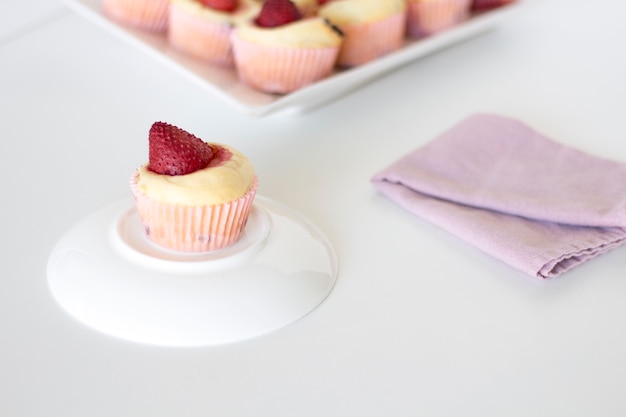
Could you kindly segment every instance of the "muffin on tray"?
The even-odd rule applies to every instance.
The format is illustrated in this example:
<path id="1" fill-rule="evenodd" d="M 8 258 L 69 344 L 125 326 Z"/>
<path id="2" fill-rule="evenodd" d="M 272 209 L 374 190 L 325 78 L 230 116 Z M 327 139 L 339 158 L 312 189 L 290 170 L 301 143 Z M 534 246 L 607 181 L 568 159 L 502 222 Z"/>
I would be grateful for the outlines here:
<path id="1" fill-rule="evenodd" d="M 354 67 L 362 64 L 401 48 L 403 44 L 405 35 L 406 9 L 407 11 L 406 0 L 334 0 L 325 3 L 318 11 L 318 15 L 326 19 L 336 26 L 346 35 L 338 59 L 337 65 L 341 67 Z"/>
<path id="2" fill-rule="evenodd" d="M 187 252 L 202 252 L 220 249 L 235 243 L 239 238 L 245 226 L 258 186 L 258 180 L 253 167 L 249 160 L 237 150 L 224 144 L 208 143 L 177 127 L 163 122 L 155 122 L 149 131 L 149 162 L 136 170 L 131 177 L 130 185 L 141 221 L 147 238 L 157 245 L 171 250 Z"/>
<path id="3" fill-rule="evenodd" d="M 164 32 L 167 30 L 170 0 L 103 0 L 102 7 L 104 14 L 119 22 L 139 29 L 157 32 Z"/>
<path id="4" fill-rule="evenodd" d="M 239 22 L 245 21 L 257 14 L 261 6 L 259 2 L 254 0 L 171 0 L 169 26 L 167 35 L 169 43 L 178 50 L 190 56 L 209 63 L 227 66 L 233 66 L 233 60 L 230 36 L 233 29 Z"/>
<path id="5" fill-rule="evenodd" d="M 318 17 L 304 19 L 294 3 L 289 0 L 266 0 L 258 16 L 246 24 L 241 24 L 233 31 L 232 40 L 235 64 L 239 78 L 253 88 L 264 92 L 282 94 L 294 91 L 327 77 L 332 73 L 340 48 L 343 37 L 339 31 L 323 19 Z"/>

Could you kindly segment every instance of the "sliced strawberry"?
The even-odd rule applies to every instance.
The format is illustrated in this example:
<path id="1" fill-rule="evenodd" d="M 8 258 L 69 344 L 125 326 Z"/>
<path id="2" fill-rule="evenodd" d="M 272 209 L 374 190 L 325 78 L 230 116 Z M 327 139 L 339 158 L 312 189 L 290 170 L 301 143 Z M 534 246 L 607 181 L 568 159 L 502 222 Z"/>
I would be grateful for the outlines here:
<path id="1" fill-rule="evenodd" d="M 258 26 L 267 28 L 281 26 L 298 20 L 302 18 L 301 14 L 295 4 L 290 0 L 265 0 L 262 7 L 261 11 L 255 21 Z"/>
<path id="2" fill-rule="evenodd" d="M 203 5 L 216 10 L 231 12 L 237 8 L 238 4 L 238 0 L 199 0 Z"/>
<path id="3" fill-rule="evenodd" d="M 152 125 L 149 134 L 149 162 L 148 169 L 159 174 L 168 175 L 182 175 L 191 173 L 204 168 L 208 165 L 213 157 L 213 149 L 210 145 L 188 132 L 175 126 L 162 122 L 157 122 Z"/>

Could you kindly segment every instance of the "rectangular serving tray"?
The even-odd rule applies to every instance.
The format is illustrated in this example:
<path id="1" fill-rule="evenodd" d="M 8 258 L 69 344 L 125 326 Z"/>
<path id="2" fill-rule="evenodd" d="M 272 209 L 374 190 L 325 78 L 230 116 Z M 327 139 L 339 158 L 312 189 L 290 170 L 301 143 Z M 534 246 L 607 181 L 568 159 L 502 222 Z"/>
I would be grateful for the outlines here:
<path id="1" fill-rule="evenodd" d="M 323 105 L 403 65 L 436 51 L 469 39 L 494 27 L 518 8 L 520 1 L 475 15 L 466 21 L 441 33 L 417 40 L 407 40 L 403 48 L 361 66 L 349 69 L 335 71 L 330 77 L 291 93 L 283 95 L 266 94 L 252 89 L 238 80 L 235 70 L 213 66 L 183 55 L 172 48 L 164 35 L 147 32 L 123 26 L 104 15 L 101 10 L 101 0 L 65 0 L 66 5 L 77 13 L 85 17 L 129 43 L 148 53 L 162 63 L 171 67 L 212 94 L 243 113 L 253 116 L 260 117 L 274 113 L 291 113 L 300 114 Z"/>

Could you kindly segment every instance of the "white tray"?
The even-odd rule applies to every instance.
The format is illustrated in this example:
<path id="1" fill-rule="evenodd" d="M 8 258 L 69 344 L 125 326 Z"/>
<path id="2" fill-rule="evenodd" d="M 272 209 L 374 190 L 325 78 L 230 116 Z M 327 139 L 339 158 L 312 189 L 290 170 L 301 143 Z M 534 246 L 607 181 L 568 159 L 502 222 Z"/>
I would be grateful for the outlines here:
<path id="1" fill-rule="evenodd" d="M 266 94 L 253 90 L 238 80 L 235 71 L 208 65 L 180 54 L 169 46 L 165 36 L 129 28 L 112 21 L 101 12 L 100 4 L 102 0 L 65 0 L 66 4 L 75 11 L 150 54 L 162 62 L 172 67 L 233 107 L 247 114 L 258 117 L 277 112 L 303 113 L 326 103 L 400 66 L 438 50 L 470 38 L 492 28 L 518 7 L 518 2 L 476 15 L 465 22 L 442 33 L 418 40 L 408 41 L 402 49 L 355 68 L 338 71 L 328 78 L 289 94 L 283 95 Z"/>

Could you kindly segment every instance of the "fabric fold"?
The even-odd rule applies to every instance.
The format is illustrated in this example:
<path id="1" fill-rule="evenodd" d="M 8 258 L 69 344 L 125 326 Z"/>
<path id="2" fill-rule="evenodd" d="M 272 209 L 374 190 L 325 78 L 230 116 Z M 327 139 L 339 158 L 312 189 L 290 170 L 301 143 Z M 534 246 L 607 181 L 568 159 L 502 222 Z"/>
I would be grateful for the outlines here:
<path id="1" fill-rule="evenodd" d="M 554 277 L 586 261 L 626 243 L 626 165 L 593 156 L 555 142 L 517 120 L 495 115 L 479 114 L 468 118 L 424 146 L 414 150 L 374 176 L 371 181 L 377 189 L 404 208 L 478 247 L 485 252 L 531 275 L 541 278 Z"/>

